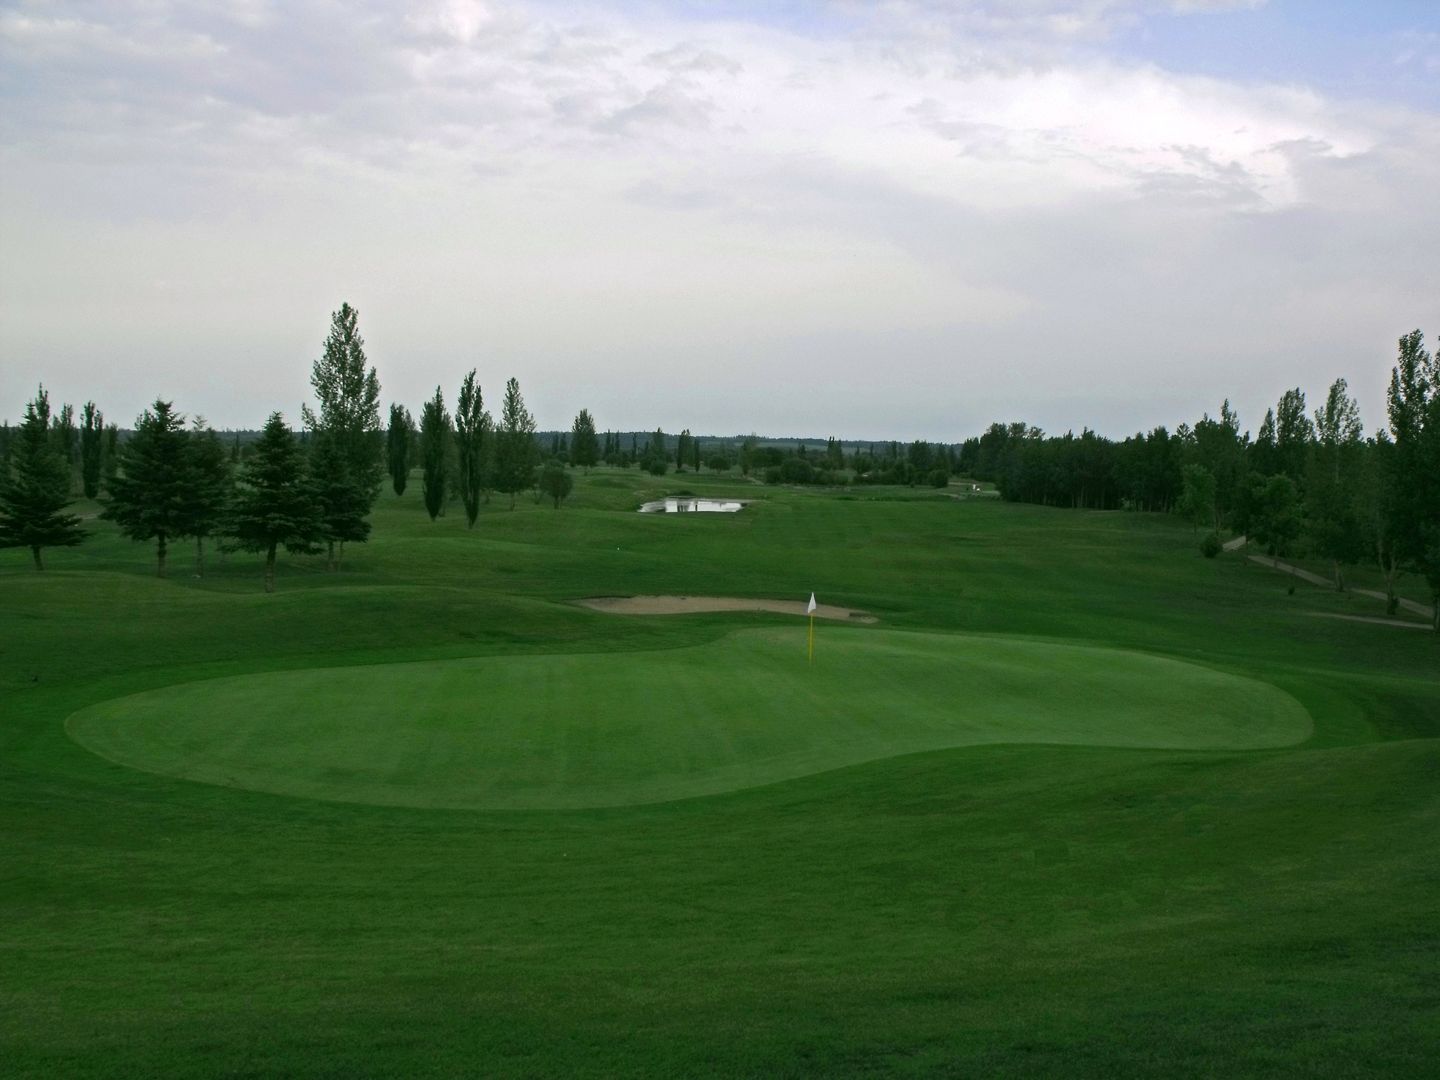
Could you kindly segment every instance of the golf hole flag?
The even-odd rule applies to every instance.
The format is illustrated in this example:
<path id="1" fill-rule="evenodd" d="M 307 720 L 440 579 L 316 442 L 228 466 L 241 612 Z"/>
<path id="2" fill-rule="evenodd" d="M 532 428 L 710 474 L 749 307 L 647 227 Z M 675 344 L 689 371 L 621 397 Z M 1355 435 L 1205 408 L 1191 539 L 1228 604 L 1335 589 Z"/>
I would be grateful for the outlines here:
<path id="1" fill-rule="evenodd" d="M 806 610 L 809 617 L 808 644 L 808 660 L 813 663 L 814 629 L 814 618 L 817 607 L 816 598 L 812 591 Z"/>

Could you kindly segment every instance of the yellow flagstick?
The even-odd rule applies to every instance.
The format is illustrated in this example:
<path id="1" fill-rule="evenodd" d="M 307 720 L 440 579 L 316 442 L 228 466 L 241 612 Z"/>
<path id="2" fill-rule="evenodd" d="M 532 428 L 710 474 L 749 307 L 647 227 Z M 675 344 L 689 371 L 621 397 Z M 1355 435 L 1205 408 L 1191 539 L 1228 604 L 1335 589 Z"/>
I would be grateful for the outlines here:
<path id="1" fill-rule="evenodd" d="M 807 608 L 807 612 L 809 616 L 808 649 L 808 661 L 813 664 L 814 640 L 814 623 L 815 613 L 817 606 L 814 594 L 812 593 Z"/>

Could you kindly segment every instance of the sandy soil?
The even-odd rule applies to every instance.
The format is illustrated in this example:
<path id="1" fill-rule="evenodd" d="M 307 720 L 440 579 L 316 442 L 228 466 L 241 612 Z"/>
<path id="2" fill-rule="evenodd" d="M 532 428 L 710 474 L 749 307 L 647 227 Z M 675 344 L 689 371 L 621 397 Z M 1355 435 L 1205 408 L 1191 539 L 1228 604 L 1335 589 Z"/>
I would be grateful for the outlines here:
<path id="1" fill-rule="evenodd" d="M 580 599 L 578 603 L 596 610 L 626 614 L 660 615 L 702 612 L 747 611 L 762 611 L 805 616 L 807 601 L 802 600 L 790 601 L 769 599 L 693 596 L 631 596 L 627 597 L 595 597 Z M 818 604 L 815 615 L 820 618 L 868 623 L 877 622 L 876 618 L 862 611 L 832 605 Z"/>

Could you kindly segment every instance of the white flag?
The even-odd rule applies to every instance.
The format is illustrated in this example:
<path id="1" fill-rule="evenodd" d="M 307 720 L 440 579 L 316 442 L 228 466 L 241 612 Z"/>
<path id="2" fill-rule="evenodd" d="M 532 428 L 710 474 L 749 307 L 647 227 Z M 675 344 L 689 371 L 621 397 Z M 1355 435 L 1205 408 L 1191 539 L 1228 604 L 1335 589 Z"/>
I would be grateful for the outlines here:
<path id="1" fill-rule="evenodd" d="M 807 614 L 814 614 L 817 609 L 816 597 L 812 591 L 806 611 Z"/>

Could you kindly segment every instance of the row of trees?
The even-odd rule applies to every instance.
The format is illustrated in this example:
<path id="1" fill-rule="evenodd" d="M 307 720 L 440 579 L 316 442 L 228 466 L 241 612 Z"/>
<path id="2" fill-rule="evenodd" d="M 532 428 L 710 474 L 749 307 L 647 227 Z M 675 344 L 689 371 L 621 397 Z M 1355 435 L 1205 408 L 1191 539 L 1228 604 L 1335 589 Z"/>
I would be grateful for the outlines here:
<path id="1" fill-rule="evenodd" d="M 47 426 L 47 442 L 56 455 L 56 467 L 62 470 L 67 491 L 82 492 L 88 498 L 96 498 L 104 481 L 110 478 L 118 467 L 119 428 L 113 424 L 106 425 L 102 414 L 93 402 L 86 402 L 82 408 L 80 420 L 77 425 L 73 405 L 64 404 L 50 416 Z M 6 424 L 0 425 L 0 462 L 7 460 L 20 435 L 20 429 Z"/>
<path id="2" fill-rule="evenodd" d="M 126 537 L 156 544 L 157 573 L 165 575 L 171 544 L 184 537 L 196 541 L 196 573 L 203 575 L 206 540 L 219 539 L 226 550 L 255 550 L 266 554 L 266 590 L 273 589 L 276 552 L 326 552 L 330 569 L 339 567 L 346 544 L 368 540 L 369 516 L 388 466 L 396 494 L 403 494 L 415 459 L 420 464 L 424 502 L 433 520 L 457 496 L 472 527 L 492 489 L 511 496 L 533 486 L 553 498 L 557 509 L 574 484 L 561 461 L 540 462 L 533 421 L 514 378 L 508 380 L 498 425 L 486 410 L 474 369 L 463 380 L 452 418 L 440 389 L 422 408 L 418 428 L 403 405 L 391 405 L 388 432 L 381 427 L 379 377 L 367 360 L 355 309 L 344 303 L 331 317 L 331 327 L 310 377 L 317 407 L 302 406 L 303 435 L 298 439 L 276 412 L 241 462 L 238 440 L 228 455 L 217 434 L 198 418 L 191 429 L 169 401 L 158 400 L 140 416 L 123 443 L 92 402 L 85 405 L 78 429 L 68 404 L 53 416 L 44 387 L 29 404 L 19 428 L 0 427 L 0 545 L 29 547 L 37 569 L 43 568 L 43 548 L 79 544 L 86 534 L 78 517 L 64 512 L 75 492 L 75 475 L 85 496 L 102 500 L 101 517 L 114 521 Z M 588 410 L 580 410 L 568 446 L 568 461 L 588 468 L 599 460 L 599 440 Z"/>
<path id="3" fill-rule="evenodd" d="M 365 541 L 371 528 L 368 519 L 380 482 L 379 384 L 374 368 L 367 364 L 354 309 L 345 303 L 332 317 L 331 329 L 311 376 L 319 410 L 302 409 L 308 441 L 304 450 L 279 413 L 273 413 L 242 467 L 235 469 L 217 434 L 198 419 L 191 429 L 169 401 L 158 400 L 138 418 L 128 439 L 119 444 L 111 427 L 103 441 L 90 435 L 102 426 L 99 411 L 87 403 L 78 446 L 84 492 L 102 501 L 101 517 L 114 521 L 123 535 L 142 542 L 155 541 L 158 574 L 165 575 L 170 544 L 185 537 L 196 542 L 196 572 L 203 575 L 205 540 L 220 538 L 227 549 L 258 551 L 266 555 L 266 588 L 273 591 L 276 551 L 282 546 L 294 552 L 328 551 L 328 565 L 338 567 L 345 543 Z M 0 474 L 0 545 L 29 547 L 37 569 L 43 568 L 42 549 L 80 543 L 86 535 L 77 516 L 63 512 L 72 497 L 65 410 L 53 419 L 43 386 L 27 407 Z"/>
<path id="4" fill-rule="evenodd" d="M 421 472 L 423 502 L 432 521 L 445 513 L 447 503 L 457 496 L 463 505 L 469 527 L 475 526 L 482 503 L 488 502 L 492 491 L 510 496 L 511 509 L 518 493 L 538 485 L 556 496 L 556 506 L 568 494 L 573 483 L 561 462 L 552 460 L 541 471 L 534 419 L 526 406 L 516 378 L 507 381 L 498 424 L 484 406 L 483 394 L 474 368 L 462 380 L 453 415 L 448 411 L 441 386 L 422 406 L 418 430 L 407 408 L 392 404 L 386 441 L 388 469 L 396 496 L 404 496 L 413 465 L 418 461 Z M 586 437 L 594 441 L 594 427 L 587 411 L 582 410 L 575 423 L 575 443 L 584 461 Z M 586 464 L 594 464 L 596 454 L 591 453 Z"/>

